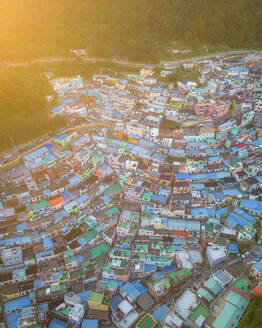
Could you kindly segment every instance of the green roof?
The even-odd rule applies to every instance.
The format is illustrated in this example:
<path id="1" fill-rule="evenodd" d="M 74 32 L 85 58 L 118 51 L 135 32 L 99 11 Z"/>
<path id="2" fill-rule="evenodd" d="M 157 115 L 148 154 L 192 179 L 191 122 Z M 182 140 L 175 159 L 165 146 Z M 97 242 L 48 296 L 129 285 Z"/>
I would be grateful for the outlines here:
<path id="1" fill-rule="evenodd" d="M 124 249 L 119 250 L 115 249 L 111 249 L 110 251 L 110 255 L 116 256 L 119 257 L 130 257 L 131 253 L 130 250 Z"/>
<path id="2" fill-rule="evenodd" d="M 148 250 L 148 244 L 136 244 L 136 249 L 141 250 L 149 251 Z"/>
<path id="3" fill-rule="evenodd" d="M 224 246 L 225 244 L 225 239 L 223 238 L 219 238 L 218 241 L 218 245 L 220 246 Z"/>
<path id="4" fill-rule="evenodd" d="M 87 242 L 89 242 L 96 238 L 96 237 L 98 234 L 98 233 L 96 229 L 93 229 L 89 230 L 89 231 L 85 233 L 84 238 L 85 238 Z"/>
<path id="5" fill-rule="evenodd" d="M 56 311 L 56 312 L 61 314 L 68 315 L 72 309 L 74 307 L 70 306 L 67 306 L 65 309 Z"/>
<path id="6" fill-rule="evenodd" d="M 77 269 L 79 270 L 71 271 L 70 274 L 70 278 L 72 278 L 72 279 L 80 277 L 84 275 L 83 271 L 81 270 L 83 269 Z"/>
<path id="7" fill-rule="evenodd" d="M 205 225 L 205 231 L 208 232 L 213 232 L 214 229 L 212 225 L 206 224 Z"/>
<path id="8" fill-rule="evenodd" d="M 120 221 L 118 225 L 119 228 L 125 228 L 129 227 L 130 223 L 130 221 Z"/>
<path id="9" fill-rule="evenodd" d="M 213 294 L 216 295 L 220 292 L 222 291 L 222 287 L 221 286 L 217 281 L 210 277 L 204 284 L 204 288 L 205 287 L 211 291 L 212 291 Z"/>
<path id="10" fill-rule="evenodd" d="M 197 291 L 198 295 L 202 296 L 204 298 L 209 302 L 211 302 L 213 300 L 213 296 L 206 290 L 202 288 L 199 288 Z"/>
<path id="11" fill-rule="evenodd" d="M 119 213 L 119 209 L 116 207 L 112 207 L 108 209 L 103 212 L 107 215 L 105 216 L 109 216 L 114 215 Z"/>
<path id="12" fill-rule="evenodd" d="M 91 293 L 88 299 L 88 301 L 90 301 L 94 302 L 99 303 L 101 304 L 103 300 L 104 296 L 105 295 L 98 293 L 95 292 Z"/>
<path id="13" fill-rule="evenodd" d="M 242 315 L 242 313 L 238 308 L 231 304 L 226 302 L 226 303 L 222 310 L 213 324 L 213 327 L 216 328 L 228 328 L 237 327 L 238 324 Z"/>
<path id="14" fill-rule="evenodd" d="M 146 314 L 139 322 L 137 325 L 138 328 L 152 328 L 156 326 L 156 323 L 152 316 L 148 314 Z"/>
<path id="15" fill-rule="evenodd" d="M 123 190 L 122 189 L 120 186 L 121 185 L 115 184 L 111 186 L 106 189 L 104 193 L 109 196 L 111 195 L 119 192 Z"/>
<path id="16" fill-rule="evenodd" d="M 65 260 L 66 264 L 69 264 L 76 260 L 77 259 L 73 256 L 68 256 L 70 257 L 66 257 L 66 262 Z"/>
<path id="17" fill-rule="evenodd" d="M 96 259 L 96 263 L 97 265 L 100 269 L 104 267 L 105 264 L 101 257 L 99 257 Z"/>
<path id="18" fill-rule="evenodd" d="M 109 249 L 109 246 L 105 243 L 103 243 L 105 242 L 101 243 L 92 248 L 91 248 L 88 250 L 92 257 L 96 257 L 100 255 Z"/>
<path id="19" fill-rule="evenodd" d="M 201 315 L 204 319 L 205 317 L 206 319 L 209 314 L 209 309 L 201 303 L 194 309 L 194 311 L 190 314 L 189 319 L 190 320 L 195 323 L 199 318 Z"/>
<path id="20" fill-rule="evenodd" d="M 63 253 L 65 257 L 66 256 L 72 256 L 73 255 L 73 251 L 72 250 L 68 250 Z"/>
<path id="21" fill-rule="evenodd" d="M 131 219 L 134 221 L 138 221 L 139 219 L 139 213 L 135 212 L 132 212 L 130 216 L 130 220 Z"/>
<path id="22" fill-rule="evenodd" d="M 27 206 L 26 206 L 28 210 L 39 211 L 43 209 L 44 208 L 48 208 L 52 206 L 47 202 L 49 201 L 45 200 L 41 200 L 40 202 L 34 203 L 30 205 L 29 203 Z"/>
<path id="23" fill-rule="evenodd" d="M 152 256 L 151 259 L 152 261 L 157 262 L 168 262 L 172 259 L 171 257 L 161 256 Z"/>
<path id="24" fill-rule="evenodd" d="M 114 289 L 118 286 L 117 283 L 118 282 L 113 282 L 99 281 L 97 285 L 98 287 L 110 289 Z"/>
<path id="25" fill-rule="evenodd" d="M 171 287 L 170 283 L 168 279 L 164 279 L 163 284 L 166 289 L 169 289 Z"/>
<path id="26" fill-rule="evenodd" d="M 192 275 L 192 273 L 189 269 L 185 268 L 187 269 L 180 269 L 173 271 L 169 273 L 168 272 L 168 276 L 173 282 L 175 284 L 180 281 L 179 277 L 188 277 Z"/>
<path id="27" fill-rule="evenodd" d="M 90 265 L 91 263 L 91 261 L 89 260 L 86 261 L 81 264 L 82 267 L 86 267 Z"/>
<path id="28" fill-rule="evenodd" d="M 246 278 L 243 277 L 239 279 L 232 285 L 235 287 L 241 290 L 246 293 L 246 294 L 251 295 L 251 294 L 248 289 L 249 282 L 248 281 Z"/>

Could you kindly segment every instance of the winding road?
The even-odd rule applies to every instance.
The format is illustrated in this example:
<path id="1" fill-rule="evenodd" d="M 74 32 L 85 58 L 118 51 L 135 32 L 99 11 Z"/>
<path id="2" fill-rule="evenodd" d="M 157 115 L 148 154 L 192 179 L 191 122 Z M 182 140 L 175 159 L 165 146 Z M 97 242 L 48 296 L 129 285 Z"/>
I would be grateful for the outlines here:
<path id="1" fill-rule="evenodd" d="M 121 65 L 129 67 L 138 67 L 136 68 L 147 66 L 157 67 L 161 67 L 165 65 L 169 65 L 171 66 L 186 62 L 192 62 L 201 60 L 206 59 L 213 58 L 216 56 L 226 56 L 241 55 L 248 54 L 254 52 L 262 54 L 262 51 L 242 50 L 232 50 L 234 51 L 210 54 L 197 57 L 190 58 L 172 61 L 162 61 L 157 64 L 152 64 L 137 62 L 123 61 L 115 59 L 99 58 L 96 57 L 92 58 L 85 56 L 68 57 L 64 56 L 59 57 L 50 56 L 52 57 L 43 57 L 26 62 L 0 62 L 0 67 L 6 67 L 27 66 L 36 63 L 58 62 L 65 61 L 73 61 L 80 60 L 88 62 L 110 62 Z"/>

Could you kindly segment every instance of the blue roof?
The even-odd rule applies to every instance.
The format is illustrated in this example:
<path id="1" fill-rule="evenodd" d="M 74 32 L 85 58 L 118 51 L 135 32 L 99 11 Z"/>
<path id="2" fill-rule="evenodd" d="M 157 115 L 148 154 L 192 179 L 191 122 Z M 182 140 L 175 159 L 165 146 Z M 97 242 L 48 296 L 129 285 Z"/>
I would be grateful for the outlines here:
<path id="1" fill-rule="evenodd" d="M 207 222 L 207 223 L 214 224 L 212 225 L 217 226 L 221 224 L 220 219 L 218 218 L 209 218 Z"/>
<path id="2" fill-rule="evenodd" d="M 145 264 L 144 268 L 144 272 L 146 273 L 155 272 L 156 270 L 156 265 L 153 265 Z"/>
<path id="3" fill-rule="evenodd" d="M 103 281 L 117 283 L 118 287 L 121 287 L 123 284 L 124 283 L 120 280 L 107 278 L 103 278 Z"/>
<path id="4" fill-rule="evenodd" d="M 88 243 L 86 239 L 85 238 L 81 236 L 82 237 L 80 237 L 77 239 L 78 243 L 82 246 L 86 245 Z"/>
<path id="5" fill-rule="evenodd" d="M 234 211 L 236 213 L 243 217 L 252 223 L 255 223 L 256 221 L 256 219 L 252 216 L 241 209 L 237 208 L 235 208 Z"/>
<path id="6" fill-rule="evenodd" d="M 6 312 L 13 311 L 17 309 L 21 309 L 30 305 L 30 298 L 29 296 L 25 296 L 13 300 L 7 301 L 5 304 L 5 310 Z"/>
<path id="7" fill-rule="evenodd" d="M 46 250 L 46 248 L 48 249 L 53 248 L 53 242 L 51 238 L 49 237 L 44 237 L 43 240 L 43 245 Z"/>
<path id="8" fill-rule="evenodd" d="M 65 210 L 63 209 L 59 211 L 54 213 L 53 216 L 56 220 L 64 217 L 68 216 L 68 212 Z"/>
<path id="9" fill-rule="evenodd" d="M 219 217 L 220 217 L 224 214 L 228 214 L 228 210 L 224 208 L 219 208 L 216 212 L 216 216 Z"/>
<path id="10" fill-rule="evenodd" d="M 185 220 L 185 225 L 186 231 L 200 231 L 201 225 L 200 221 Z"/>
<path id="11" fill-rule="evenodd" d="M 48 302 L 44 302 L 39 304 L 40 306 L 40 311 L 47 311 L 48 309 Z"/>
<path id="12" fill-rule="evenodd" d="M 117 308 L 119 304 L 123 301 L 123 298 L 118 294 L 114 295 L 109 301 L 109 306 L 112 312 L 114 312 Z"/>
<path id="13" fill-rule="evenodd" d="M 258 213 L 262 213 L 262 203 L 261 201 L 245 199 L 243 200 L 241 200 L 240 206 L 246 208 L 251 211 L 257 212 Z"/>
<path id="14" fill-rule="evenodd" d="M 189 177 L 190 177 L 188 173 L 176 173 L 176 179 L 178 180 L 182 180 L 189 179 Z"/>
<path id="15" fill-rule="evenodd" d="M 82 323 L 81 328 L 97 328 L 98 326 L 98 320 L 96 319 L 84 319 Z"/>
<path id="16" fill-rule="evenodd" d="M 16 226 L 16 230 L 17 232 L 21 232 L 27 229 L 27 222 L 22 222 L 24 223 L 19 224 Z"/>
<path id="17" fill-rule="evenodd" d="M 88 290 L 86 291 L 87 290 L 79 292 L 76 294 L 81 298 L 82 302 L 87 302 L 87 301 L 89 297 L 92 293 L 92 290 Z"/>
<path id="18" fill-rule="evenodd" d="M 66 201 L 72 198 L 73 196 L 74 198 L 74 193 L 73 193 L 69 191 L 66 191 L 62 193 L 61 194 L 60 196 Z"/>
<path id="19" fill-rule="evenodd" d="M 76 258 L 77 262 L 79 265 L 84 262 L 84 259 L 82 255 L 80 254 L 79 254 L 75 256 L 77 257 Z"/>
<path id="20" fill-rule="evenodd" d="M 151 156 L 153 160 L 158 161 L 165 161 L 166 157 L 166 155 L 156 152 L 151 155 Z"/>
<path id="21" fill-rule="evenodd" d="M 150 199 L 151 201 L 155 201 L 165 203 L 167 199 L 167 197 L 162 195 L 154 194 L 153 193 Z"/>
<path id="22" fill-rule="evenodd" d="M 223 193 L 227 196 L 241 196 L 242 194 L 238 189 L 234 188 L 229 188 L 231 189 L 223 189 Z"/>
<path id="23" fill-rule="evenodd" d="M 227 218 L 225 222 L 225 224 L 231 227 L 235 227 L 237 225 L 236 221 L 230 218 Z"/>
<path id="24" fill-rule="evenodd" d="M 166 267 L 161 270 L 162 273 L 165 274 L 174 270 L 178 268 L 177 267 L 176 265 L 171 265 L 173 266 Z"/>
<path id="25" fill-rule="evenodd" d="M 239 249 L 238 250 L 238 245 L 236 244 L 229 244 L 228 247 L 228 251 L 230 252 L 234 252 L 238 253 Z"/>
<path id="26" fill-rule="evenodd" d="M 118 148 L 111 146 L 107 146 L 105 149 L 106 152 L 113 152 L 111 153 L 115 152 L 118 152 Z"/>
<path id="27" fill-rule="evenodd" d="M 42 287 L 42 283 L 41 278 L 38 278 L 34 280 L 34 289 L 37 289 Z"/>
<path id="28" fill-rule="evenodd" d="M 70 185 L 74 185 L 80 183 L 81 182 L 81 178 L 79 176 L 75 175 L 71 177 L 68 179 L 68 180 L 70 184 Z"/>
<path id="29" fill-rule="evenodd" d="M 105 110 L 105 113 L 110 114 L 112 116 L 118 117 L 122 117 L 122 114 L 118 112 L 110 110 Z"/>
<path id="30" fill-rule="evenodd" d="M 244 218 L 233 212 L 232 211 L 229 215 L 230 218 L 236 222 L 236 224 L 238 224 L 243 227 L 244 227 L 249 224 L 250 224 L 250 222 Z"/>
<path id="31" fill-rule="evenodd" d="M 37 157 L 40 157 L 47 152 L 49 152 L 48 148 L 44 146 L 42 147 L 41 147 L 29 153 L 24 155 L 23 158 L 29 161 L 33 160 Z"/>
<path id="32" fill-rule="evenodd" d="M 260 261 L 254 264 L 254 266 L 262 275 L 262 260 L 260 260 Z"/>
<path id="33" fill-rule="evenodd" d="M 76 146 L 76 147 L 81 145 L 83 143 L 87 141 L 87 137 L 86 136 L 82 136 L 76 140 L 72 143 L 72 146 Z"/>
<path id="34" fill-rule="evenodd" d="M 191 215 L 194 217 L 204 216 L 208 216 L 208 212 L 207 208 L 191 208 Z"/>
<path id="35" fill-rule="evenodd" d="M 35 253 L 35 255 L 36 259 L 40 259 L 41 258 L 52 254 L 53 253 L 53 249 L 51 249 L 46 251 Z"/>
<path id="36" fill-rule="evenodd" d="M 21 318 L 21 311 L 17 311 L 19 312 L 13 312 L 7 315 L 7 321 L 8 327 L 15 328 L 19 327 L 17 325 L 17 323 L 19 318 Z"/>
<path id="37" fill-rule="evenodd" d="M 64 322 L 56 318 L 55 318 L 51 320 L 48 327 L 51 328 L 65 328 L 67 324 L 67 323 Z"/>
<path id="38" fill-rule="evenodd" d="M 131 282 L 127 282 L 126 284 L 121 287 L 134 302 L 141 294 Z"/>
<path id="39" fill-rule="evenodd" d="M 85 201 L 89 199 L 90 198 L 86 195 L 83 195 L 75 199 L 76 204 L 79 205 L 82 203 L 86 202 Z"/>
<path id="40" fill-rule="evenodd" d="M 54 140 L 55 139 L 62 141 L 68 137 L 69 137 L 69 135 L 65 133 L 62 134 L 54 136 Z"/>
<path id="41" fill-rule="evenodd" d="M 162 320 L 169 310 L 168 306 L 164 304 L 165 305 L 162 305 L 155 310 L 152 315 L 153 315 L 153 316 L 157 322 L 160 322 Z"/>
<path id="42" fill-rule="evenodd" d="M 65 107 L 64 106 L 63 104 L 60 105 L 51 109 L 52 114 L 53 113 L 56 113 Z"/>
<path id="43" fill-rule="evenodd" d="M 69 103 L 75 103 L 75 102 L 74 98 L 70 97 L 71 98 L 68 98 L 60 102 L 61 105 L 65 105 Z"/>
<path id="44" fill-rule="evenodd" d="M 145 293 L 147 290 L 148 289 L 144 287 L 140 281 L 136 280 L 135 280 L 131 282 L 132 284 L 140 293 L 141 294 Z"/>

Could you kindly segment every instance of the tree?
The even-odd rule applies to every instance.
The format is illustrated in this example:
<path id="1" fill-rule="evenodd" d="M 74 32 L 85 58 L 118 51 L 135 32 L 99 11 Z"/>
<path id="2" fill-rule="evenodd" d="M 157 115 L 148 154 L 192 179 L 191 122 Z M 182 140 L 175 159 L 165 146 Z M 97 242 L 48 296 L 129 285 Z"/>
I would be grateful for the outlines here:
<path id="1" fill-rule="evenodd" d="M 244 241 L 238 241 L 238 245 L 240 253 L 243 254 L 246 252 L 251 250 L 252 246 L 252 242 L 247 240 L 242 240 Z"/>
<path id="2" fill-rule="evenodd" d="M 255 295 L 251 301 L 244 315 L 240 321 L 238 328 L 260 328 L 262 325 L 262 318 L 261 314 L 262 304 L 262 296 Z"/>

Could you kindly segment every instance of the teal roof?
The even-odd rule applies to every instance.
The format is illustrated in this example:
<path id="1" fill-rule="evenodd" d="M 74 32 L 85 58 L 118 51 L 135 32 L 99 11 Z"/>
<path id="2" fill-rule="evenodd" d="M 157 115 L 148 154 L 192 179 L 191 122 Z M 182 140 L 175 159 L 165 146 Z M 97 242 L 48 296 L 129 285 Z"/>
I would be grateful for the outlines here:
<path id="1" fill-rule="evenodd" d="M 228 295 L 226 299 L 227 302 L 232 304 L 233 306 L 234 304 L 237 308 L 243 312 L 245 311 L 249 303 L 249 301 L 245 298 L 239 294 L 233 291 L 231 291 Z"/>
<path id="2" fill-rule="evenodd" d="M 201 296 L 207 300 L 209 302 L 211 302 L 213 300 L 213 296 L 206 290 L 202 288 L 200 288 L 197 290 L 197 294 Z"/>
<path id="3" fill-rule="evenodd" d="M 222 287 L 221 286 L 217 281 L 212 278 L 210 278 L 204 283 L 204 287 L 205 287 L 211 291 L 214 295 L 218 295 L 217 294 L 222 291 Z"/>
<path id="4" fill-rule="evenodd" d="M 228 328 L 237 327 L 238 324 L 242 315 L 242 313 L 238 308 L 233 305 L 227 302 L 217 318 L 213 324 L 213 327 L 216 328 Z"/>

